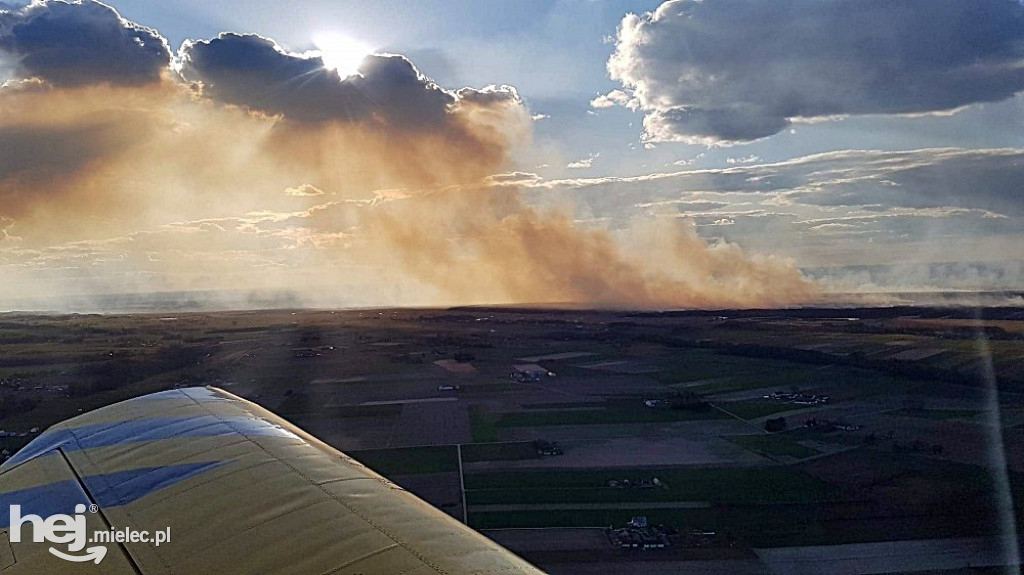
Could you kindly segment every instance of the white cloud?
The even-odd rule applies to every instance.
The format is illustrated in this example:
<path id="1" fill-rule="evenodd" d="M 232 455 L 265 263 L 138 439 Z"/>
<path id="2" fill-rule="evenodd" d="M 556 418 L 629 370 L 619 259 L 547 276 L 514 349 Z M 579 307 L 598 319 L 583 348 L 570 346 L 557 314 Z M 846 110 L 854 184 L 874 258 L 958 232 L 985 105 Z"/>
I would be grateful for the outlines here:
<path id="1" fill-rule="evenodd" d="M 302 197 L 319 196 L 324 195 L 324 191 L 310 184 L 302 184 L 301 186 L 286 188 L 284 192 L 287 196 Z"/>
<path id="2" fill-rule="evenodd" d="M 756 155 L 750 155 L 748 156 L 739 158 L 735 158 L 731 157 L 727 158 L 726 162 L 731 165 L 738 164 L 746 164 L 755 163 L 761 161 L 760 157 Z"/>
<path id="3" fill-rule="evenodd" d="M 589 102 L 591 107 L 600 109 L 605 108 L 610 108 L 618 105 L 635 109 L 639 105 L 639 101 L 631 97 L 625 92 L 621 90 L 614 90 L 606 94 L 600 95 Z"/>
<path id="4" fill-rule="evenodd" d="M 584 169 L 592 167 L 592 163 L 596 158 L 600 157 L 600 153 L 591 153 L 587 158 L 581 159 L 570 163 L 565 167 L 572 169 Z"/>
<path id="5" fill-rule="evenodd" d="M 905 115 L 947 113 L 972 104 L 1004 100 L 1024 89 L 1024 5 L 1018 0 L 906 0 L 895 2 L 828 0 L 676 0 L 666 2 L 652 13 L 626 15 L 619 28 L 615 50 L 607 64 L 610 77 L 621 82 L 623 88 L 593 101 L 592 106 L 622 105 L 645 110 L 645 138 L 651 141 L 675 141 L 718 145 L 756 140 L 781 132 L 793 122 L 830 121 L 846 116 L 869 114 Z"/>

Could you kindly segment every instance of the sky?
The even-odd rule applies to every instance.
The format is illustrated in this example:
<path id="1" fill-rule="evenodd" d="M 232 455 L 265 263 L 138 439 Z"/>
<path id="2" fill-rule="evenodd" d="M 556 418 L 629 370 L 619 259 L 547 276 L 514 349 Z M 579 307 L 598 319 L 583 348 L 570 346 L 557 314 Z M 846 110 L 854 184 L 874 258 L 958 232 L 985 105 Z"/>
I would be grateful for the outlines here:
<path id="1" fill-rule="evenodd" d="M 472 303 L 537 303 L 666 308 L 800 305 L 829 299 L 830 294 L 957 290 L 1022 290 L 1024 187 L 1024 7 L 1019 0 L 752 0 L 439 2 L 112 0 L 108 3 L 47 1 L 0 3 L 0 278 L 0 309 L 54 306 L 70 298 L 169 291 L 284 293 L 307 305 L 442 305 Z"/>

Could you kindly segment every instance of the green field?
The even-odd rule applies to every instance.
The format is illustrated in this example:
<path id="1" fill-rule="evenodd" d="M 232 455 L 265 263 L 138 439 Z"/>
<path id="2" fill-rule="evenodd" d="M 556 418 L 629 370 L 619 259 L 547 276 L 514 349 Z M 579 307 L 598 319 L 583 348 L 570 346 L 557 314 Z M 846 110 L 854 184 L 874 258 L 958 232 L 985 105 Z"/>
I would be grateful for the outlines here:
<path id="1" fill-rule="evenodd" d="M 416 447 L 349 451 L 347 454 L 382 475 L 386 476 L 408 474 L 416 474 L 459 471 L 458 454 L 455 446 L 426 446 Z"/>
<path id="2" fill-rule="evenodd" d="M 748 400 L 724 402 L 715 402 L 715 405 L 745 420 L 749 420 L 771 415 L 782 412 L 806 408 L 810 406 L 792 404 L 774 400 L 764 399 L 756 399 L 752 400 Z"/>
<path id="3" fill-rule="evenodd" d="M 892 415 L 904 416 L 918 418 L 941 420 L 956 419 L 970 419 L 984 412 L 978 410 L 958 409 L 932 409 L 904 408 L 892 412 Z"/>
<path id="4" fill-rule="evenodd" d="M 651 408 L 646 406 L 641 398 L 610 400 L 602 403 L 603 409 L 534 411 L 504 413 L 495 424 L 500 427 L 526 427 L 556 425 L 592 425 L 684 421 L 723 419 L 726 415 L 715 409 L 685 409 Z"/>
<path id="5" fill-rule="evenodd" d="M 470 421 L 472 438 L 474 442 L 495 442 L 499 441 L 499 431 L 496 424 L 498 417 L 488 411 L 485 406 L 479 405 L 470 405 L 468 409 L 468 413 Z"/>
<path id="6" fill-rule="evenodd" d="M 783 435 L 745 435 L 726 437 L 729 441 L 755 453 L 772 458 L 782 456 L 786 456 L 801 459 L 821 454 L 816 450 L 806 447 Z"/>
<path id="7" fill-rule="evenodd" d="M 465 385 L 460 389 L 460 394 L 482 394 L 499 393 L 509 391 L 513 391 L 517 389 L 515 384 L 507 382 L 499 382 L 495 383 L 482 383 Z"/>
<path id="8" fill-rule="evenodd" d="M 553 410 L 562 409 L 585 408 L 601 408 L 605 406 L 605 402 L 590 401 L 585 402 L 554 402 L 527 404 L 520 406 L 525 410 Z"/>
<path id="9" fill-rule="evenodd" d="M 812 366 L 780 362 L 787 365 L 774 366 L 774 371 L 767 370 L 742 372 L 735 374 L 728 372 L 723 375 L 722 379 L 716 380 L 703 385 L 687 387 L 688 390 L 701 394 L 719 394 L 761 388 L 773 388 L 781 390 L 788 390 L 794 387 L 805 390 L 818 387 L 835 382 L 834 373 L 840 370 L 833 368 L 823 369 L 819 366 Z"/>
<path id="10" fill-rule="evenodd" d="M 751 546 L 764 547 L 837 544 L 876 541 L 993 535 L 999 531 L 990 474 L 983 468 L 885 452 L 856 450 L 834 457 L 817 459 L 799 466 L 752 469 L 664 469 L 627 473 L 625 478 L 659 477 L 670 489 L 630 490 L 603 488 L 609 478 L 623 479 L 622 471 L 530 472 L 471 474 L 466 477 L 469 524 L 476 528 L 595 527 L 624 524 L 635 515 L 645 515 L 651 523 L 672 525 L 681 529 L 709 529 L 732 533 Z M 817 470 L 832 474 L 844 469 L 860 484 L 856 495 L 812 477 L 807 471 Z M 915 493 L 925 493 L 935 504 L 913 506 L 911 512 L 894 513 L 890 499 L 876 499 L 878 493 L 901 493 L 901 500 L 910 501 Z M 473 511 L 473 504 L 551 504 L 551 509 Z M 580 503 L 636 503 L 634 508 L 558 510 L 559 504 Z M 645 508 L 649 503 L 662 501 L 708 501 L 712 507 L 676 509 Z M 1017 501 L 1024 490 L 1024 480 L 1012 473 L 1010 482 Z M 862 477 L 868 469 L 875 477 Z"/>
<path id="11" fill-rule="evenodd" d="M 678 359 L 668 376 L 658 376 L 667 383 L 679 383 L 707 379 L 707 383 L 695 386 L 686 386 L 686 390 L 703 395 L 722 394 L 761 388 L 789 391 L 801 390 L 806 391 L 826 389 L 836 400 L 849 396 L 860 396 L 897 391 L 905 391 L 910 386 L 919 385 L 896 376 L 873 370 L 840 365 L 804 364 L 790 361 L 719 354 L 704 350 L 686 352 L 689 359 L 688 368 L 680 368 Z"/>
<path id="12" fill-rule="evenodd" d="M 532 459 L 541 458 L 532 442 L 483 443 L 465 444 L 461 446 L 463 462 L 494 461 L 502 461 Z"/>
<path id="13" fill-rule="evenodd" d="M 800 471 L 779 467 L 759 469 L 690 469 L 672 468 L 636 470 L 603 470 L 487 472 L 466 474 L 465 480 L 467 501 L 474 504 L 604 503 L 642 501 L 703 501 L 729 503 L 745 503 L 826 501 L 835 498 L 836 490 L 829 485 Z M 607 486 L 609 481 L 627 479 L 633 482 L 657 477 L 668 488 L 615 488 Z"/>
<path id="14" fill-rule="evenodd" d="M 469 512 L 469 525 L 477 529 L 496 528 L 559 527 L 600 527 L 625 525 L 634 515 L 645 515 L 652 524 L 673 525 L 681 530 L 708 529 L 732 534 L 750 546 L 769 547 L 842 544 L 874 541 L 993 535 L 999 530 L 994 511 L 978 509 L 935 509 L 928 515 L 901 520 L 885 513 L 884 509 L 864 503 L 837 503 L 716 506 L 703 509 L 644 509 L 641 503 L 636 509 L 620 510 L 524 511 Z"/>
<path id="15" fill-rule="evenodd" d="M 395 417 L 400 416 L 403 406 L 399 404 L 348 405 L 325 407 L 323 403 L 323 395 L 296 394 L 289 397 L 278 407 L 276 412 L 286 418 L 302 418 L 303 416 L 316 415 L 320 417 L 343 418 L 356 418 L 363 417 L 376 418 Z"/>
<path id="16" fill-rule="evenodd" d="M 813 372 L 817 367 L 784 360 L 729 355 L 706 349 L 678 349 L 668 359 L 659 361 L 666 369 L 652 376 L 659 380 L 669 384 L 727 377 L 734 382 L 747 381 L 755 387 L 770 386 L 775 381 L 782 380 L 798 383 L 818 381 L 813 377 Z M 738 387 L 732 390 L 749 389 L 753 387 Z"/>
<path id="17" fill-rule="evenodd" d="M 831 432 L 825 432 L 824 430 L 804 427 L 799 425 L 799 421 L 796 421 L 796 426 L 790 429 L 783 434 L 774 434 L 778 437 L 783 437 L 791 441 L 796 442 L 804 440 L 810 440 L 826 444 L 842 446 L 859 446 L 864 445 L 865 441 L 864 436 L 853 433 L 836 430 Z"/>

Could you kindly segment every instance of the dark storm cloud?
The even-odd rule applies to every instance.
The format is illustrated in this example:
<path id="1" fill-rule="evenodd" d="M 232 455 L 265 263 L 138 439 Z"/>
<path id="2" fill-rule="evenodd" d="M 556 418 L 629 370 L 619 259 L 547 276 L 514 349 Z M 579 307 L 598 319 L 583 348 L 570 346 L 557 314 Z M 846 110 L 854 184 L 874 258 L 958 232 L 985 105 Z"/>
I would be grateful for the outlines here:
<path id="1" fill-rule="evenodd" d="M 17 61 L 16 73 L 23 77 L 36 77 L 58 86 L 77 86 L 100 83 L 119 85 L 140 85 L 159 81 L 170 60 L 170 52 L 164 39 L 155 31 L 124 20 L 111 7 L 89 0 L 78 2 L 49 0 L 31 4 L 20 9 L 0 9 L 0 52 L 10 55 Z"/>
<path id="2" fill-rule="evenodd" d="M 626 16 L 619 30 L 616 48 L 607 65 L 612 78 L 621 81 L 629 93 L 618 100 L 646 111 L 646 138 L 657 141 L 736 142 L 757 139 L 782 131 L 793 119 L 862 114 L 905 114 L 943 111 L 974 103 L 1003 100 L 1024 89 L 1024 6 L 1017 0 L 676 0 L 662 4 L 654 13 Z"/>
<path id="3" fill-rule="evenodd" d="M 336 121 L 351 122 L 383 121 L 390 125 L 407 128 L 432 128 L 444 125 L 453 106 L 458 102 L 484 105 L 517 102 L 518 98 L 512 89 L 466 90 L 453 93 L 443 89 L 422 75 L 405 56 L 391 54 L 369 55 L 363 60 L 357 75 L 341 78 L 336 71 L 326 69 L 319 55 L 289 53 L 269 39 L 258 36 L 226 33 L 213 40 L 186 43 L 181 50 L 182 74 L 188 80 L 202 82 L 204 94 L 215 99 L 269 114 L 281 114 L 290 119 L 308 122 Z"/>

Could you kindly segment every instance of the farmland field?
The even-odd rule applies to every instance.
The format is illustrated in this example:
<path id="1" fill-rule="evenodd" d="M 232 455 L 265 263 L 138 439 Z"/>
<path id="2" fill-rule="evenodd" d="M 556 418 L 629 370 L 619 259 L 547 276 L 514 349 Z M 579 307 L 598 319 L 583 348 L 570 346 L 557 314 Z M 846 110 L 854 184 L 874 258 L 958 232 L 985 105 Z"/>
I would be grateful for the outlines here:
<path id="1" fill-rule="evenodd" d="M 954 309 L 758 310 L 715 314 L 461 308 L 450 310 L 279 311 L 71 316 L 5 315 L 0 323 L 0 449 L 12 454 L 45 427 L 88 410 L 141 394 L 186 386 L 215 385 L 267 407 L 456 518 L 478 528 L 527 528 L 538 543 L 560 528 L 621 526 L 637 515 L 684 532 L 712 531 L 734 535 L 741 546 L 776 547 L 997 535 L 1011 508 L 1019 524 L 1024 493 L 1024 384 L 1020 359 L 1024 353 L 1016 312 L 992 310 L 1005 332 L 989 342 L 998 395 L 980 375 L 978 349 Z M 631 562 L 602 547 L 573 549 L 545 567 L 552 572 L 589 556 Z M 508 375 L 526 357 L 554 374 L 532 382 L 513 382 Z M 828 403 L 801 405 L 762 397 L 776 391 L 829 395 Z M 693 550 L 685 549 L 650 561 L 684 562 Z M 993 398 L 998 399 L 1002 428 L 988 426 Z M 786 418 L 785 430 L 767 434 L 765 419 Z M 562 454 L 540 456 L 536 446 L 554 442 Z M 1001 433 L 1002 451 L 993 450 L 993 433 Z M 580 539 L 603 546 L 603 537 Z"/>

